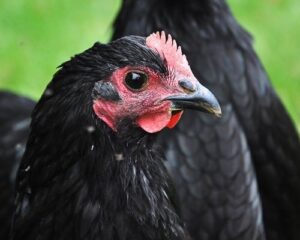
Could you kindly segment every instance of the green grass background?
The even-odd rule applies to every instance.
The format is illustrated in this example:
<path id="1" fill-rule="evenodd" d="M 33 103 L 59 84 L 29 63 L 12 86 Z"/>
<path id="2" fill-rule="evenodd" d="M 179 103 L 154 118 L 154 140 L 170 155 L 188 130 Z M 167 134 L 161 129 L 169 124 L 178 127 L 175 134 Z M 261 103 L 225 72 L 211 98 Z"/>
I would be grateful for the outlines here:
<path id="1" fill-rule="evenodd" d="M 120 5 L 120 0 L 90 0 L 86 1 L 74 0 L 0 0 L 0 88 L 9 89 L 37 99 L 56 70 L 57 66 L 71 56 L 88 48 L 96 41 L 107 42 L 111 34 L 111 25 Z M 300 7 L 300 0 L 228 0 L 236 17 L 255 38 L 255 46 L 270 76 L 274 86 L 300 129 Z"/>

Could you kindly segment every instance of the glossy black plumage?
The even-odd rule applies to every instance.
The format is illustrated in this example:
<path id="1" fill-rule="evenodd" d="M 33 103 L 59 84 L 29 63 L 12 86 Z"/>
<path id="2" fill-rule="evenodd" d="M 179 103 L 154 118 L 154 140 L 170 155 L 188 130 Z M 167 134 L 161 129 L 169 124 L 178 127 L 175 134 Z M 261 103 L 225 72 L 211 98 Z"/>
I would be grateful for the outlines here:
<path id="1" fill-rule="evenodd" d="M 186 114 L 183 120 L 174 131 L 167 133 L 160 139 L 168 159 L 167 165 L 171 173 L 180 197 L 183 215 L 193 239 L 252 240 L 264 239 L 273 240 L 296 240 L 300 238 L 300 144 L 297 132 L 289 116 L 275 93 L 261 64 L 253 49 L 251 36 L 238 24 L 224 0 L 176 0 L 128 0 L 123 2 L 120 12 L 114 24 L 114 38 L 129 34 L 146 35 L 154 31 L 165 30 L 177 39 L 188 59 L 195 76 L 215 93 L 222 106 L 223 117 L 219 120 L 193 112 Z M 194 127 L 186 129 L 186 125 Z"/>
<path id="2" fill-rule="evenodd" d="M 127 37 L 105 45 L 97 43 L 93 47 L 63 64 L 50 83 L 34 109 L 32 116 L 31 129 L 26 148 L 18 173 L 16 188 L 15 209 L 11 233 L 11 239 L 33 240 L 68 239 L 90 240 L 99 239 L 103 240 L 166 239 L 179 240 L 188 239 L 179 216 L 175 194 L 160 152 L 154 145 L 156 135 L 147 133 L 134 125 L 131 118 L 120 121 L 117 134 L 93 113 L 92 105 L 96 83 L 108 78 L 118 68 L 130 65 L 147 66 L 154 70 L 164 72 L 167 66 L 158 55 L 144 45 L 144 39 L 137 37 Z"/>
<path id="3" fill-rule="evenodd" d="M 29 132 L 30 119 L 30 115 L 35 103 L 29 99 L 10 93 L 11 92 L 0 91 L 0 190 L 0 239 L 7 239 L 9 230 L 10 220 L 13 210 L 13 195 L 15 179 L 18 165 L 24 153 L 27 136 Z"/>

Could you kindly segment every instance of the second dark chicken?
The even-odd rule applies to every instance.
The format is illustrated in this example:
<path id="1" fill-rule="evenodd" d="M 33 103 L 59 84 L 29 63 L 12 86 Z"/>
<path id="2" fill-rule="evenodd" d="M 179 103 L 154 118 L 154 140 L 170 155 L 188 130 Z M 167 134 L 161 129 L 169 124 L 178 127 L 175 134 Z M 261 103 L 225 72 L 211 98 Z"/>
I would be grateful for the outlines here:
<path id="1" fill-rule="evenodd" d="M 125 0 L 115 23 L 114 38 L 130 34 L 146 35 L 153 31 L 164 30 L 176 37 L 190 61 L 191 67 L 198 79 L 212 89 L 221 102 L 223 113 L 222 119 L 212 119 L 208 116 L 192 113 L 186 114 L 180 125 L 172 132 L 166 134 L 160 139 L 168 159 L 167 165 L 176 184 L 176 188 L 179 192 L 184 218 L 194 239 L 217 240 L 255 240 L 267 238 L 269 240 L 300 240 L 300 143 L 298 134 L 284 107 L 274 91 L 262 66 L 252 46 L 252 40 L 249 34 L 241 27 L 233 16 L 225 0 Z M 185 125 L 192 125 L 190 129 L 185 129 Z"/>

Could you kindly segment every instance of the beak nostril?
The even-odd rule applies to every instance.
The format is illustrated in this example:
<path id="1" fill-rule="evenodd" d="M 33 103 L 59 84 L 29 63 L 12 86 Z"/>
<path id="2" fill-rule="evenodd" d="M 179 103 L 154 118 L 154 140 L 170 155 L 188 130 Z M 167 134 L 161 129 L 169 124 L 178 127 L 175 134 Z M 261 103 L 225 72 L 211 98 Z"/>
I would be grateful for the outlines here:
<path id="1" fill-rule="evenodd" d="M 184 79 L 178 81 L 180 82 L 178 83 L 180 87 L 182 87 L 185 92 L 189 92 L 189 93 L 197 91 L 196 90 L 196 88 L 194 84 L 188 80 Z"/>

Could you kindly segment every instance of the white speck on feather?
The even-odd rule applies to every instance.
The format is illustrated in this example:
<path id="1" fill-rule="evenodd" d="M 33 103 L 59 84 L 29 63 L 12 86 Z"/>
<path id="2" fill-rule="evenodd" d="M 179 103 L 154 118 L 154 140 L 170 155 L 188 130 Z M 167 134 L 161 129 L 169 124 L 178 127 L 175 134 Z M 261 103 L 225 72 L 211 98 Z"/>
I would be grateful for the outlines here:
<path id="1" fill-rule="evenodd" d="M 115 158 L 117 161 L 121 161 L 124 160 L 124 157 L 122 153 L 117 153 L 119 154 L 115 154 Z"/>
<path id="2" fill-rule="evenodd" d="M 30 170 L 30 166 L 27 166 L 25 170 L 25 172 L 28 172 Z"/>
<path id="3" fill-rule="evenodd" d="M 13 125 L 13 131 L 17 131 L 25 129 L 29 127 L 31 120 L 30 118 L 27 118 L 19 122 L 17 122 L 17 123 Z"/>
<path id="4" fill-rule="evenodd" d="M 25 149 L 25 148 L 24 144 L 20 143 L 17 143 L 15 146 L 15 154 L 17 155 L 14 155 L 18 158 L 21 158 L 23 156 Z"/>
<path id="5" fill-rule="evenodd" d="M 17 143 L 15 146 L 15 148 L 17 151 L 22 149 L 22 144 L 21 143 Z"/>
<path id="6" fill-rule="evenodd" d="M 46 91 L 44 93 L 45 96 L 49 96 L 48 97 L 53 95 L 53 90 L 49 88 L 50 89 L 46 89 Z"/>
<path id="7" fill-rule="evenodd" d="M 169 198 L 165 190 L 162 190 L 163 194 L 166 198 L 166 199 L 170 199 Z"/>
<path id="8" fill-rule="evenodd" d="M 136 169 L 134 165 L 133 167 L 133 176 L 135 179 L 136 175 Z"/>
<path id="9" fill-rule="evenodd" d="M 94 149 L 94 145 L 91 146 L 91 151 L 95 150 Z"/>
<path id="10" fill-rule="evenodd" d="M 93 126 L 87 126 L 86 129 L 89 133 L 91 133 L 95 131 L 95 127 Z"/>

